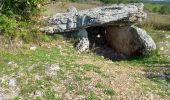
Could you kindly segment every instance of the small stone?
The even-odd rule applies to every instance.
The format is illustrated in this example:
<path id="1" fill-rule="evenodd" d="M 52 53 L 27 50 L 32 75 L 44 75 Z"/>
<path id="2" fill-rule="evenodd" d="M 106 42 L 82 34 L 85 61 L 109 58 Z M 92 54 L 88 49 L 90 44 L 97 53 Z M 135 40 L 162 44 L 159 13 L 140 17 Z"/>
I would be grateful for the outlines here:
<path id="1" fill-rule="evenodd" d="M 60 69 L 59 65 L 55 64 L 46 64 L 45 67 L 45 73 L 49 76 L 53 76 L 57 74 L 57 71 L 61 70 Z"/>
<path id="2" fill-rule="evenodd" d="M 164 49 L 164 47 L 161 47 L 160 50 L 163 51 Z"/>
<path id="3" fill-rule="evenodd" d="M 32 46 L 31 48 L 30 46 L 30 50 L 36 50 L 38 48 L 36 46 Z"/>
<path id="4" fill-rule="evenodd" d="M 14 64 L 16 62 L 11 61 L 7 63 L 9 64 L 8 65 Z"/>
<path id="5" fill-rule="evenodd" d="M 166 35 L 166 38 L 169 39 L 170 37 L 170 35 Z"/>
<path id="6" fill-rule="evenodd" d="M 8 81 L 8 85 L 12 87 L 16 86 L 16 80 L 17 79 L 13 78 Z"/>
<path id="7" fill-rule="evenodd" d="M 77 9 L 74 7 L 72 6 L 68 8 L 67 11 L 67 12 L 72 13 L 77 13 Z"/>
<path id="8" fill-rule="evenodd" d="M 62 48 L 62 46 L 60 45 L 58 45 L 58 48 Z"/>
<path id="9" fill-rule="evenodd" d="M 11 65 L 13 67 L 18 67 L 18 64 L 13 61 L 8 62 L 8 65 Z"/>
<path id="10" fill-rule="evenodd" d="M 42 92 L 40 91 L 35 91 L 33 95 L 35 97 L 41 97 L 42 96 Z"/>

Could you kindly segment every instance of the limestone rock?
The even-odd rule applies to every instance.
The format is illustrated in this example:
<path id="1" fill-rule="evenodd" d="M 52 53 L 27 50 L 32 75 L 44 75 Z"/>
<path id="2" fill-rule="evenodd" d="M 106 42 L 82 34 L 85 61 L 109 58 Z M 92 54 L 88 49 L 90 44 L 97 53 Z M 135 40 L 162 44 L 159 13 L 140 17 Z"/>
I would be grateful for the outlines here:
<path id="1" fill-rule="evenodd" d="M 13 78 L 8 81 L 8 85 L 12 87 L 16 86 L 16 80 L 17 79 Z"/>
<path id="2" fill-rule="evenodd" d="M 80 30 L 79 31 L 77 34 L 77 35 L 79 39 L 78 44 L 77 42 L 76 49 L 80 52 L 82 52 L 88 50 L 89 48 L 90 42 L 89 44 L 88 34 L 86 30 L 85 29 L 82 29 Z"/>
<path id="3" fill-rule="evenodd" d="M 68 13 L 77 13 L 78 12 L 76 8 L 72 6 L 73 7 L 69 7 L 67 10 Z"/>
<path id="4" fill-rule="evenodd" d="M 143 55 L 144 55 L 151 51 L 156 50 L 156 45 L 152 38 L 147 34 L 145 30 L 142 29 L 135 26 L 131 27 L 130 31 L 134 34 L 135 38 L 133 39 L 137 39 L 136 40 L 138 47 L 139 45 L 138 50 L 140 50 Z"/>
<path id="5" fill-rule="evenodd" d="M 137 27 L 133 26 L 116 27 L 111 26 L 106 28 L 107 32 L 106 37 L 108 42 L 113 49 L 120 53 L 122 53 L 128 56 L 137 55 L 144 55 L 151 51 L 156 49 L 156 46 L 154 42 L 150 36 L 148 35 L 147 35 L 146 31 Z"/>
<path id="6" fill-rule="evenodd" d="M 57 76 L 57 71 L 61 70 L 60 69 L 60 66 L 57 64 L 46 64 L 45 67 L 45 71 L 46 75 L 50 76 L 51 77 L 55 76 L 56 74 Z"/>
<path id="7" fill-rule="evenodd" d="M 72 7 L 67 10 L 69 12 L 62 13 L 58 13 L 50 18 L 49 21 L 49 26 L 45 28 L 44 28 L 40 30 L 49 33 L 66 32 L 66 31 L 77 30 L 88 27 L 93 26 L 103 25 L 103 24 L 107 25 L 119 23 L 129 24 L 134 23 L 141 20 L 146 18 L 146 13 L 143 12 L 143 7 L 145 6 L 141 3 L 137 3 L 139 4 L 123 4 L 107 6 L 103 7 L 99 7 L 97 8 L 84 10 L 77 12 L 76 8 Z"/>
<path id="8" fill-rule="evenodd" d="M 154 42 L 150 36 L 146 33 L 146 31 L 140 28 L 133 26 L 137 22 L 141 21 L 147 17 L 147 14 L 143 12 L 144 5 L 141 3 L 134 3 L 132 4 L 124 4 L 114 5 L 83 10 L 81 11 L 77 11 L 75 7 L 71 7 L 67 9 L 67 12 L 63 13 L 58 13 L 50 18 L 48 22 L 49 22 L 49 26 L 41 29 L 41 31 L 43 31 L 47 33 L 52 33 L 63 32 L 71 34 L 76 31 L 77 32 L 77 36 L 79 41 L 75 47 L 79 52 L 82 52 L 87 50 L 94 45 L 99 45 L 104 43 L 105 46 L 109 44 L 112 49 L 117 53 L 119 53 L 129 57 L 129 56 L 138 55 L 144 55 L 151 51 L 156 49 L 156 46 Z M 95 43 L 92 43 L 91 40 L 94 40 Z"/>

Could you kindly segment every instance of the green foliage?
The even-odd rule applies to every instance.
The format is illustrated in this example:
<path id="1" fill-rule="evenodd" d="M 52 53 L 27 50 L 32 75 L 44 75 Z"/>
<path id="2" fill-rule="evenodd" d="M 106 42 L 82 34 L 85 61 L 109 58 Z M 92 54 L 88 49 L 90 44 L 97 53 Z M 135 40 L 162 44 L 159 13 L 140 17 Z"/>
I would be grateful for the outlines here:
<path id="1" fill-rule="evenodd" d="M 170 6 L 168 5 L 164 5 L 160 8 L 159 12 L 162 14 L 170 14 Z"/>
<path id="2" fill-rule="evenodd" d="M 45 41 L 49 41 L 49 38 L 41 33 L 42 32 L 38 31 L 38 23 L 33 19 L 37 18 L 41 9 L 41 6 L 47 1 L 45 0 L 4 0 L 0 2 L 0 8 L 1 6 L 0 13 L 0 35 L 4 36 L 5 38 L 9 40 L 14 40 L 12 39 L 18 38 L 22 39 L 26 42 L 33 42 L 41 40 Z"/>
<path id="3" fill-rule="evenodd" d="M 4 0 L 3 3 L 3 5 L 1 10 L 2 14 L 5 14 L 9 16 L 13 15 L 17 15 L 23 19 L 23 20 L 28 19 L 32 16 L 35 15 L 37 15 L 40 10 L 41 6 L 42 5 L 47 1 L 45 0 Z"/>
<path id="4" fill-rule="evenodd" d="M 152 12 L 158 12 L 162 6 L 162 4 L 152 3 L 146 3 L 144 4 L 145 6 L 144 5 L 145 10 Z"/>
<path id="5" fill-rule="evenodd" d="M 19 30 L 16 30 L 18 27 L 17 21 L 13 18 L 8 18 L 7 16 L 3 15 L 1 15 L 0 18 L 0 33 L 7 37 L 9 37 L 10 35 L 11 38 L 16 36 L 20 34 L 18 34 L 19 32 Z"/>
<path id="6" fill-rule="evenodd" d="M 155 12 L 163 14 L 170 14 L 170 6 L 168 4 L 164 4 L 152 3 L 145 3 L 145 9 L 151 12 Z"/>
<path id="7" fill-rule="evenodd" d="M 18 21 L 14 18 L 16 17 L 7 17 L 6 15 L 2 15 L 1 17 L 0 15 L 0 35 L 5 36 L 3 37 L 9 40 L 12 40 L 16 38 L 19 38 L 25 41 L 25 42 L 29 42 L 44 41 L 49 41 L 49 39 L 46 35 L 41 33 L 37 28 L 39 28 L 36 25 L 37 23 L 33 21 L 27 22 L 29 21 Z"/>

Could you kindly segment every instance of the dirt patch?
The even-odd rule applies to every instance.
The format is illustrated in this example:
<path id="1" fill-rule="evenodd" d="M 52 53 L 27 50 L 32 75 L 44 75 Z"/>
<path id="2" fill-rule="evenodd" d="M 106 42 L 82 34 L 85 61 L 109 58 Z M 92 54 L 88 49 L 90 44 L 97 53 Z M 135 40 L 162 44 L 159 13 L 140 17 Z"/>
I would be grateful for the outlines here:
<path id="1" fill-rule="evenodd" d="M 158 100 L 162 98 L 158 95 L 154 94 L 150 92 L 144 92 L 141 88 L 139 83 L 137 82 L 141 79 L 133 76 L 134 75 L 142 75 L 146 73 L 143 70 L 142 72 L 143 67 L 141 66 L 132 66 L 128 64 L 127 65 L 125 64 L 113 63 L 110 61 L 105 61 L 97 60 L 89 58 L 84 58 L 86 59 L 81 59 L 80 61 L 76 61 L 75 63 L 80 64 L 92 64 L 96 66 L 100 66 L 103 72 L 108 74 L 111 77 L 104 79 L 106 78 L 101 77 L 100 75 L 91 73 L 92 72 L 87 73 L 87 76 L 90 76 L 94 82 L 94 83 L 98 82 L 95 80 L 101 80 L 102 83 L 106 85 L 105 86 L 112 88 L 117 94 L 115 98 L 119 100 L 125 99 L 126 100 L 141 99 L 148 100 L 146 99 Z"/>

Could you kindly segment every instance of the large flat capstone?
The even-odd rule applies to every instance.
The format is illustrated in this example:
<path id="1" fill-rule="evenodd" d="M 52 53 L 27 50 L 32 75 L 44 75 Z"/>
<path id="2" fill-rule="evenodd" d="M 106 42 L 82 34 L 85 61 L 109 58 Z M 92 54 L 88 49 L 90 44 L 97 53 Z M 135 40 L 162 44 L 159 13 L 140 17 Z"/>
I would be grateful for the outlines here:
<path id="1" fill-rule="evenodd" d="M 118 23 L 129 24 L 134 23 L 141 20 L 146 18 L 146 13 L 143 12 L 143 6 L 145 6 L 141 3 L 136 3 L 134 4 L 127 4 L 113 5 L 109 6 L 101 7 L 79 11 L 75 10 L 77 9 L 73 7 L 71 7 L 64 13 L 58 13 L 51 17 L 48 22 L 49 22 L 49 26 L 45 28 L 41 29 L 44 31 L 48 33 L 64 32 L 68 31 L 77 30 L 84 28 L 86 28 L 92 26 L 97 26 L 111 24 L 120 24 Z"/>

